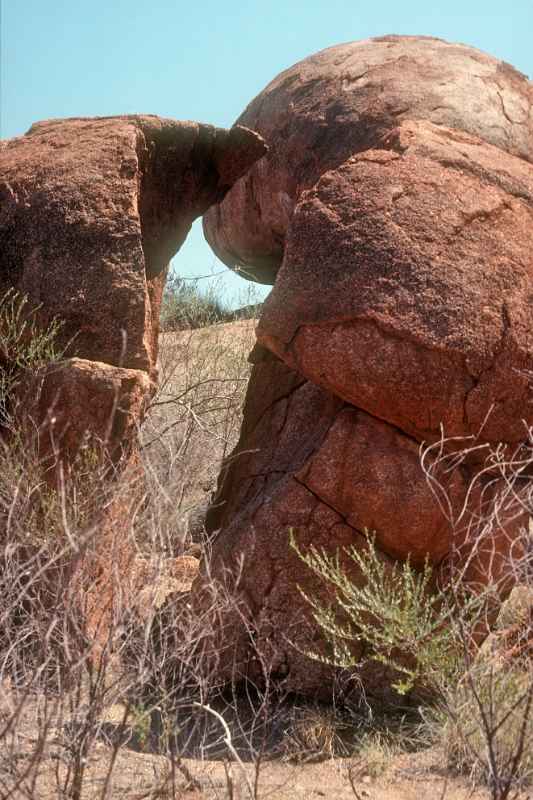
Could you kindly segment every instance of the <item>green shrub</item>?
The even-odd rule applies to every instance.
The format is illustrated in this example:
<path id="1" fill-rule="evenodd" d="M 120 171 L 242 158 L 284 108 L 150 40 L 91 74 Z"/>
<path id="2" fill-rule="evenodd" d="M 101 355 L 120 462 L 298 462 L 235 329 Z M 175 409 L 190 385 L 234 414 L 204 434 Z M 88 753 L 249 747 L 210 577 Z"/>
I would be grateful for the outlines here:
<path id="1" fill-rule="evenodd" d="M 373 538 L 367 537 L 367 548 L 346 548 L 343 555 L 356 567 L 361 580 L 359 585 L 349 576 L 338 552 L 334 557 L 312 546 L 306 554 L 300 551 L 291 532 L 290 543 L 302 560 L 332 591 L 334 598 L 329 606 L 302 592 L 312 609 L 314 619 L 330 647 L 330 656 L 314 653 L 309 655 L 341 668 L 358 668 L 362 663 L 353 655 L 354 643 L 365 643 L 365 660 L 373 660 L 391 667 L 392 686 L 401 695 L 416 688 L 425 740 L 440 744 L 448 755 L 448 764 L 488 782 L 493 800 L 505 800 L 517 786 L 533 780 L 533 663 L 530 655 L 509 659 L 504 645 L 489 637 L 481 648 L 477 643 L 478 623 L 487 609 L 493 607 L 496 588 L 490 585 L 477 595 L 470 594 L 459 584 L 437 589 L 429 564 L 416 571 L 409 562 L 392 563 L 378 555 Z M 521 641 L 530 642 L 531 628 L 525 627 Z"/>
<path id="2" fill-rule="evenodd" d="M 354 657 L 352 643 L 365 643 L 366 660 L 373 660 L 392 668 L 396 675 L 392 687 L 401 695 L 416 688 L 439 694 L 446 683 L 456 677 L 462 661 L 462 644 L 458 629 L 453 621 L 458 612 L 458 604 L 452 591 L 435 588 L 432 569 L 428 563 L 420 570 L 414 569 L 409 560 L 403 563 L 391 563 L 378 555 L 373 538 L 367 536 L 367 547 L 363 549 L 352 547 L 344 550 L 344 555 L 357 569 L 362 578 L 360 586 L 348 575 L 338 552 L 334 557 L 312 546 L 308 553 L 302 554 L 291 534 L 291 544 L 305 564 L 334 591 L 335 601 L 327 607 L 303 592 L 303 596 L 313 609 L 313 617 L 331 647 L 332 655 L 329 660 L 335 667 L 350 668 L 360 666 L 359 659 Z M 470 619 L 480 605 L 480 598 L 472 597 L 461 606 L 461 616 Z"/>

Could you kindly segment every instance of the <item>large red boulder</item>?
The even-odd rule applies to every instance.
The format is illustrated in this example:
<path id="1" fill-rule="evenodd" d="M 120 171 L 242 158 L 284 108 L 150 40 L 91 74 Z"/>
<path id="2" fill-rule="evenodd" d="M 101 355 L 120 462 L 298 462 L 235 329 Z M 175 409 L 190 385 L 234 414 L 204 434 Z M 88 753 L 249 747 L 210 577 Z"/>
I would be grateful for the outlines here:
<path id="1" fill-rule="evenodd" d="M 324 172 L 336 168 L 352 155 L 375 147 L 383 136 L 404 120 L 422 120 L 472 134 L 499 148 L 529 161 L 533 160 L 533 85 L 511 66 L 473 48 L 428 37 L 387 36 L 331 47 L 307 58 L 281 73 L 250 103 L 237 122 L 259 132 L 269 144 L 269 152 L 230 191 L 222 204 L 212 207 L 203 220 L 206 237 L 217 254 L 229 267 L 242 269 L 245 277 L 272 284 L 282 261 L 285 242 L 295 203 L 303 191 L 313 185 Z"/>
<path id="2" fill-rule="evenodd" d="M 467 47 L 417 37 L 389 37 L 335 47 L 313 56 L 280 75 L 251 103 L 239 120 L 254 125 L 270 144 L 269 151 L 204 218 L 205 234 L 220 257 L 252 279 L 275 283 L 260 318 L 240 441 L 220 477 L 218 493 L 208 517 L 208 529 L 217 533 L 212 550 L 215 574 L 235 573 L 238 594 L 249 617 L 240 612 L 234 622 L 236 659 L 243 672 L 255 674 L 254 649 L 259 650 L 290 689 L 314 693 L 330 688 L 324 664 L 313 664 L 302 654 L 320 647 L 310 609 L 301 592 L 328 605 L 332 598 L 288 545 L 291 530 L 304 551 L 311 546 L 342 558 L 343 547 L 365 548 L 365 532 L 373 532 L 378 552 L 387 564 L 409 559 L 416 568 L 428 561 L 441 582 L 460 573 L 471 589 L 493 583 L 503 597 L 514 581 L 514 559 L 523 557 L 523 526 L 528 513 L 519 498 L 520 462 L 511 467 L 533 424 L 533 145 L 532 84 L 509 66 Z M 367 688 L 383 684 L 384 676 L 372 669 L 360 675 Z M 363 580 L 352 563 L 352 580 Z"/>
<path id="3" fill-rule="evenodd" d="M 291 535 L 303 554 L 313 547 L 339 559 L 351 580 L 361 586 L 365 580 L 357 566 L 345 554 L 345 549 L 365 550 L 371 534 L 379 557 L 388 565 L 409 558 L 415 569 L 429 562 L 437 579 L 447 580 L 451 571 L 463 570 L 471 587 L 484 587 L 491 581 L 501 582 L 502 596 L 511 588 L 507 577 L 510 553 L 519 540 L 523 515 L 516 515 L 516 507 L 508 503 L 488 526 L 494 497 L 508 488 L 501 479 L 476 480 L 476 467 L 463 463 L 438 462 L 439 451 L 425 457 L 425 468 L 443 488 L 431 484 L 420 464 L 420 445 L 410 436 L 343 401 L 299 375 L 259 346 L 253 353 L 254 364 L 245 406 L 241 438 L 220 478 L 219 491 L 208 514 L 207 529 L 215 536 L 209 576 L 230 587 L 238 600 L 220 619 L 221 675 L 230 681 L 236 673 L 260 681 L 265 665 L 292 691 L 325 697 L 332 692 L 332 671 L 328 664 L 310 660 L 306 653 L 322 651 L 323 643 L 305 596 L 326 607 L 333 601 L 333 587 L 313 574 L 290 545 Z M 367 690 L 382 692 L 391 676 L 374 664 L 365 664 L 358 675 Z M 205 576 L 197 580 L 195 599 L 201 606 Z M 364 643 L 352 655 L 364 659 Z"/>
<path id="4" fill-rule="evenodd" d="M 422 441 L 435 440 L 443 428 L 447 436 L 476 435 L 483 426 L 483 440 L 516 444 L 524 439 L 524 419 L 533 424 L 533 410 L 530 374 L 533 367 L 532 284 L 533 276 L 533 165 L 471 136 L 424 122 L 405 122 L 384 139 L 380 146 L 356 155 L 322 176 L 315 186 L 302 195 L 293 215 L 282 266 L 259 323 L 258 339 L 306 377 L 347 401 Z"/>
<path id="5" fill-rule="evenodd" d="M 232 185 L 266 150 L 259 136 L 241 127 L 225 130 L 193 122 L 182 122 L 151 116 L 118 117 L 53 120 L 37 123 L 23 136 L 0 143 L 0 298 L 10 288 L 28 296 L 27 309 L 38 309 L 38 320 L 44 327 L 56 316 L 62 323 L 57 344 L 67 356 L 81 358 L 86 363 L 71 362 L 72 374 L 67 378 L 68 361 L 60 372 L 63 389 L 56 401 L 63 416 L 72 418 L 70 442 L 82 416 L 90 415 L 89 406 L 111 407 L 116 400 L 116 375 L 102 381 L 104 366 L 137 371 L 137 392 L 150 392 L 145 376 L 155 381 L 160 304 L 169 262 L 182 245 L 193 221 L 213 203 L 221 200 Z M 104 439 L 109 425 L 98 412 L 88 424 L 93 434 Z M 134 424 L 142 420 L 142 404 L 136 402 L 129 410 Z M 114 448 L 124 438 L 119 430 L 110 445 Z M 89 402 L 86 411 L 76 408 L 86 396 Z M 81 381 L 79 397 L 73 387 L 78 375 Z M 95 396 L 91 399 L 91 361 Z M 122 413 L 128 415 L 128 409 L 123 403 Z"/>

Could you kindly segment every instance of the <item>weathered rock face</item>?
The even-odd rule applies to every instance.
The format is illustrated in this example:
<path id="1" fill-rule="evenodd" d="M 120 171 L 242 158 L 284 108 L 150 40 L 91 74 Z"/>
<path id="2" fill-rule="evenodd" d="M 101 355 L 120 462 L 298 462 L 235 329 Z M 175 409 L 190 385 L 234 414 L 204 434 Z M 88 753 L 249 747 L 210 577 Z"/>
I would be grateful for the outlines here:
<path id="1" fill-rule="evenodd" d="M 366 549 L 366 533 L 372 531 L 378 553 L 390 565 L 409 556 L 414 567 L 421 567 L 428 558 L 437 578 L 446 579 L 450 569 L 466 569 L 465 578 L 473 587 L 500 580 L 503 595 L 513 585 L 506 582 L 509 550 L 517 546 L 522 519 L 513 516 L 517 509 L 502 509 L 499 519 L 488 533 L 471 522 L 486 519 L 493 497 L 504 486 L 492 477 L 486 482 L 473 482 L 474 469 L 465 463 L 436 469 L 432 476 L 441 480 L 448 496 L 433 491 L 420 465 L 420 445 L 415 439 L 307 381 L 262 347 L 253 352 L 255 363 L 250 381 L 240 440 L 221 479 L 219 493 L 207 517 L 208 531 L 217 531 L 211 563 L 214 576 L 230 584 L 237 577 L 236 593 L 246 610 L 224 620 L 232 634 L 224 630 L 225 639 L 234 637 L 234 645 L 221 665 L 229 681 L 237 669 L 254 680 L 261 680 L 265 662 L 289 690 L 326 698 L 332 691 L 332 669 L 305 656 L 307 651 L 321 652 L 321 639 L 302 592 L 326 606 L 332 601 L 331 588 L 308 569 L 290 546 L 291 533 L 304 554 L 311 546 L 332 555 L 339 554 L 347 573 L 358 586 L 365 580 L 353 562 L 343 556 L 343 548 Z M 388 686 L 385 672 L 374 663 L 363 665 L 359 675 L 367 691 L 381 692 Z M 434 458 L 426 458 L 426 469 L 435 468 Z M 354 655 L 364 659 L 364 643 Z M 450 523 L 463 516 L 463 523 L 457 527 Z"/>
<path id="2" fill-rule="evenodd" d="M 335 513 L 346 527 L 360 533 L 366 530 L 375 531 L 379 548 L 389 556 L 403 558 L 410 552 L 415 563 L 423 562 L 428 554 L 434 563 L 439 563 L 449 550 L 451 533 L 440 507 L 420 468 L 418 443 L 409 436 L 352 406 L 300 376 L 266 351 L 258 348 L 245 410 L 245 420 L 237 452 L 242 449 L 243 455 L 231 462 L 224 484 L 225 502 L 211 507 L 208 520 L 212 530 L 232 526 L 242 531 L 243 539 L 240 546 L 245 549 L 247 525 L 257 530 L 253 511 L 290 479 L 298 484 L 298 492 L 310 497 L 313 507 L 318 504 Z M 455 469 L 449 477 L 450 492 L 456 510 L 462 507 L 467 491 L 466 475 Z M 282 526 L 277 533 L 286 544 L 289 526 Z M 234 548 L 234 535 L 221 536 Z M 262 559 L 257 569 L 268 569 Z M 283 557 L 284 548 L 279 546 L 279 558 Z M 222 541 L 219 546 L 221 550 L 226 546 Z"/>
<path id="3" fill-rule="evenodd" d="M 229 131 L 191 122 L 178 122 L 149 115 L 109 118 L 54 120 L 35 124 L 26 135 L 0 143 L 0 297 L 10 287 L 28 295 L 28 308 L 39 307 L 39 319 L 44 325 L 56 316 L 63 321 L 59 344 L 67 348 L 66 356 L 82 358 L 86 363 L 70 362 L 71 374 L 67 377 L 68 361 L 61 372 L 62 400 L 56 397 L 56 405 L 65 416 L 74 420 L 87 413 L 77 408 L 83 397 L 102 408 L 116 402 L 118 375 L 102 381 L 102 371 L 113 372 L 112 367 L 133 371 L 126 381 L 136 383 L 135 397 L 150 390 L 146 378 L 155 379 L 159 309 L 169 261 L 181 246 L 193 221 L 222 196 L 266 150 L 259 136 L 239 126 Z M 108 424 L 98 412 L 87 425 L 104 439 Z M 142 403 L 122 408 L 123 415 L 131 412 L 136 423 L 142 414 Z M 109 389 L 106 401 L 101 397 L 104 385 Z M 79 376 L 80 396 L 73 386 Z M 123 401 L 132 392 L 119 392 Z M 94 399 L 90 386 L 94 377 Z"/>
<path id="4" fill-rule="evenodd" d="M 306 377 L 349 402 L 422 441 L 438 438 L 441 424 L 449 437 L 477 434 L 488 415 L 483 434 L 486 441 L 515 443 L 524 440 L 523 417 L 533 421 L 529 372 L 533 367 L 533 342 L 531 282 L 533 278 L 533 165 L 470 136 L 426 123 L 406 122 L 383 139 L 382 147 L 356 155 L 336 169 L 325 173 L 297 204 L 288 235 L 284 263 L 258 326 L 258 339 Z"/>
<path id="5" fill-rule="evenodd" d="M 45 326 L 57 316 L 62 322 L 58 346 L 65 349 L 65 359 L 33 375 L 20 376 L 17 410 L 32 445 L 35 437 L 45 477 L 53 487 L 59 485 L 85 443 L 94 445 L 105 467 L 109 456 L 119 468 L 105 498 L 101 485 L 82 558 L 76 558 L 70 587 L 97 659 L 103 654 L 114 616 L 135 592 L 135 551 L 129 539 L 132 515 L 144 493 L 142 474 L 135 449 L 137 431 L 156 378 L 159 311 L 169 260 L 180 248 L 194 219 L 220 199 L 266 149 L 258 135 L 238 126 L 229 131 L 191 122 L 179 122 L 148 116 L 108 118 L 56 120 L 35 124 L 26 135 L 0 144 L 0 298 L 10 288 L 28 296 L 27 309 L 39 308 L 37 320 Z"/>
<path id="6" fill-rule="evenodd" d="M 237 182 L 223 203 L 210 209 L 204 220 L 205 235 L 218 256 L 230 267 L 243 267 L 245 277 L 272 284 L 282 261 L 285 240 L 295 203 L 303 191 L 313 185 L 323 173 L 337 167 L 353 154 L 375 147 L 383 136 L 404 120 L 424 120 L 468 133 L 524 159 L 533 160 L 533 88 L 528 79 L 507 64 L 472 48 L 427 37 L 388 36 L 331 47 L 303 60 L 279 75 L 252 101 L 237 121 L 261 134 L 269 144 L 269 155 L 259 161 L 245 177 Z"/>
<path id="7" fill-rule="evenodd" d="M 19 412 L 20 421 L 29 425 L 29 436 L 36 420 L 41 420 L 41 440 L 40 455 L 44 463 L 53 467 L 59 453 L 68 465 L 74 462 L 81 443 L 100 443 L 114 463 L 119 461 L 126 445 L 136 440 L 137 427 L 142 417 L 144 404 L 152 386 L 147 374 L 139 370 L 127 369 L 93 361 L 71 358 L 59 363 L 49 365 L 23 381 L 18 389 L 23 411 Z"/>
<path id="8" fill-rule="evenodd" d="M 479 458 L 501 443 L 515 450 L 526 437 L 524 423 L 533 425 L 533 293 L 533 149 L 532 85 L 512 68 L 468 48 L 425 39 L 388 37 L 329 49 L 293 67 L 271 83 L 244 113 L 268 139 L 272 149 L 204 219 L 208 238 L 227 263 L 250 265 L 250 277 L 275 283 L 261 316 L 240 442 L 221 477 L 218 495 L 208 518 L 208 528 L 219 531 L 212 554 L 219 573 L 240 563 L 238 590 L 249 608 L 254 644 L 269 654 L 272 666 L 295 691 L 321 692 L 328 684 L 323 665 L 313 665 L 301 655 L 317 641 L 299 586 L 317 598 L 324 590 L 288 545 L 291 528 L 304 551 L 311 544 L 333 555 L 347 545 L 365 547 L 364 531 L 374 531 L 377 548 L 387 562 L 409 558 L 419 566 L 427 557 L 441 578 L 458 566 L 472 585 L 498 579 L 502 594 L 509 590 L 509 553 L 520 556 L 521 513 L 503 502 L 498 516 L 484 526 L 502 484 L 493 473 L 472 482 L 480 467 L 474 456 L 440 465 L 428 453 L 424 467 L 443 483 L 447 497 L 429 483 L 420 463 L 420 447 L 446 436 L 486 446 Z M 237 637 L 242 669 L 254 672 L 253 659 L 246 658 L 246 632 Z M 362 676 L 369 689 L 384 679 L 372 670 Z"/>

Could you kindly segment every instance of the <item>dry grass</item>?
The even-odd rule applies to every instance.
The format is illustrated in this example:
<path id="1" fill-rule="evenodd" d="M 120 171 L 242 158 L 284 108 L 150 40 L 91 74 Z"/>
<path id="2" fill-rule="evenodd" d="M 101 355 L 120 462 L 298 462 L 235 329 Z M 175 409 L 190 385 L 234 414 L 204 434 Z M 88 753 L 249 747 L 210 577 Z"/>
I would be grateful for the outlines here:
<path id="1" fill-rule="evenodd" d="M 349 755 L 353 750 L 353 742 L 349 742 L 349 734 L 351 730 L 348 719 L 332 706 L 327 706 L 309 703 L 305 704 L 295 703 L 291 709 L 282 743 L 282 751 L 285 758 L 298 762 L 318 761 Z"/>
<path id="2" fill-rule="evenodd" d="M 153 400 L 142 434 L 142 455 L 150 492 L 156 494 L 159 502 L 150 504 L 148 528 L 159 527 L 161 540 L 171 553 L 180 553 L 201 537 L 203 517 L 207 504 L 214 489 L 222 461 L 229 455 L 238 438 L 242 416 L 242 409 L 250 368 L 247 358 L 255 339 L 255 320 L 245 320 L 211 327 L 162 334 L 160 340 L 160 378 L 158 394 Z"/>
<path id="3" fill-rule="evenodd" d="M 210 731 L 204 707 L 218 692 L 215 674 L 217 653 L 211 653 L 211 635 L 231 597 L 214 581 L 205 595 L 203 611 L 192 613 L 184 599 L 196 571 L 195 559 L 182 556 L 192 543 L 190 510 L 206 501 L 214 486 L 220 463 L 237 437 L 254 323 L 245 322 L 207 332 L 200 330 L 163 335 L 161 345 L 161 388 L 153 403 L 142 435 L 144 475 L 135 471 L 113 481 L 108 461 L 96 444 L 83 450 L 71 476 L 54 492 L 43 483 L 40 463 L 32 442 L 12 434 L 0 450 L 0 523 L 2 527 L 0 633 L 0 684 L 3 690 L 0 712 L 0 796 L 31 799 L 43 796 L 67 796 L 77 800 L 92 795 L 91 763 L 105 742 L 108 767 L 100 781 L 98 797 L 114 797 L 114 771 L 125 746 L 155 747 L 164 763 L 155 788 L 173 797 L 193 781 L 180 755 L 206 740 L 208 732 L 213 746 L 223 740 L 223 730 Z M 110 710 L 119 708 L 119 719 L 110 722 Z"/>
<path id="4" fill-rule="evenodd" d="M 203 532 L 202 517 L 222 463 L 236 443 L 250 368 L 246 358 L 254 340 L 253 320 L 161 335 L 160 386 L 141 434 L 145 477 L 136 485 L 116 479 L 110 492 L 109 466 L 97 449 L 86 451 L 71 481 L 53 494 L 42 485 L 37 458 L 27 443 L 18 447 L 16 439 L 0 451 L 0 522 L 2 535 L 0 603 L 0 797 L 4 800 L 142 798 L 248 798 L 369 797 L 386 800 L 432 796 L 447 783 L 445 798 L 467 798 L 471 785 L 433 769 L 444 767 L 442 747 L 421 776 L 417 770 L 439 736 L 454 740 L 442 719 L 433 719 L 423 731 L 419 721 L 385 713 L 380 717 L 368 706 L 349 710 L 307 704 L 287 696 L 271 679 L 268 663 L 263 663 L 263 685 L 219 687 L 214 632 L 223 625 L 228 607 L 238 613 L 233 595 L 226 586 L 210 581 L 202 610 L 190 608 L 187 594 L 198 564 L 192 555 L 203 555 L 209 573 L 209 545 Z M 102 539 L 102 526 L 114 508 L 121 509 L 120 525 Z M 128 552 L 129 580 L 125 582 L 119 555 Z M 103 560 L 106 566 L 106 597 L 98 568 Z M 94 622 L 98 604 L 104 603 L 105 613 Z M 490 797 L 488 790 L 482 789 L 470 796 Z M 473 780 L 486 777 L 470 769 Z"/>

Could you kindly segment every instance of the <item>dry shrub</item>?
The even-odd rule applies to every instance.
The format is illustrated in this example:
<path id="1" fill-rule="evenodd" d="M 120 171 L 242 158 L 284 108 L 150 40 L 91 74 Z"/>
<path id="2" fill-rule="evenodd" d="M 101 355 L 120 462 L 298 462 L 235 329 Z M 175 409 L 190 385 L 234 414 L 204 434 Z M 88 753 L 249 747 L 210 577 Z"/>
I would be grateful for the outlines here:
<path id="1" fill-rule="evenodd" d="M 226 762 L 256 759 L 256 777 L 243 768 L 237 776 L 228 768 L 225 795 L 232 796 L 241 782 L 250 797 L 257 797 L 258 773 L 274 703 L 270 686 L 223 694 L 217 675 L 222 627 L 235 602 L 229 587 L 206 578 L 203 610 L 191 610 L 187 594 L 197 569 L 197 560 L 182 555 L 191 544 L 191 533 L 186 524 L 190 509 L 209 496 L 222 460 L 237 437 L 254 323 L 238 323 L 234 328 L 163 335 L 160 365 L 162 380 L 143 431 L 142 470 L 111 465 L 98 441 L 87 442 L 67 473 L 56 463 L 54 489 L 44 477 L 38 453 L 39 430 L 25 424 L 24 438 L 16 428 L 10 407 L 9 432 L 0 446 L 0 688 L 0 797 L 35 799 L 44 796 L 112 798 L 124 748 L 143 747 L 166 761 L 150 791 L 172 797 L 200 785 L 184 758 L 193 755 L 202 763 L 215 753 Z"/>
<path id="2" fill-rule="evenodd" d="M 187 279 L 172 273 L 168 278 L 163 296 L 161 311 L 161 329 L 166 332 L 207 327 L 222 321 L 227 321 L 229 310 L 220 299 L 215 282 L 203 290 L 200 279 Z"/>
<path id="3" fill-rule="evenodd" d="M 49 791 L 78 800 L 87 795 L 95 775 L 91 765 L 101 741 L 107 742 L 100 797 L 113 797 L 115 763 L 124 747 L 142 746 L 166 759 L 165 790 L 174 798 L 187 785 L 196 783 L 183 761 L 183 753 L 205 759 L 217 748 L 228 756 L 223 731 L 208 709 L 220 693 L 217 671 L 221 628 L 233 597 L 226 587 L 206 581 L 207 600 L 201 613 L 190 608 L 187 593 L 196 571 L 196 560 L 167 558 L 160 548 L 159 530 L 143 527 L 141 547 L 136 539 L 137 503 L 131 504 L 131 486 L 117 478 L 110 493 L 109 465 L 92 465 L 90 479 L 74 469 L 81 481 L 75 486 L 66 481 L 63 491 L 51 491 L 39 477 L 39 463 L 29 469 L 29 451 L 18 485 L 11 485 L 11 508 L 6 510 L 2 544 L 2 604 L 0 608 L 0 684 L 4 693 L 0 711 L 0 796 L 34 799 Z M 86 509 L 106 504 L 109 495 L 109 512 L 119 506 L 122 524 L 102 532 L 102 513 L 94 524 L 87 524 Z M 121 555 L 126 547 L 131 555 L 125 568 Z M 233 703 L 225 699 L 224 720 Z M 8 482 L 8 472 L 0 467 L 0 472 Z M 16 457 L 11 446 L 8 458 Z"/>
<path id="4" fill-rule="evenodd" d="M 254 320 L 248 320 L 235 323 L 173 333 L 165 333 L 160 337 L 159 390 L 150 407 L 147 419 L 141 431 L 142 445 L 141 453 L 148 486 L 148 495 L 157 497 L 157 502 L 150 502 L 140 520 L 140 526 L 159 530 L 160 546 L 165 552 L 180 554 L 195 540 L 202 540 L 203 515 L 216 482 L 222 461 L 230 453 L 238 438 L 242 416 L 242 409 L 250 368 L 247 358 L 254 342 Z"/>
<path id="5" fill-rule="evenodd" d="M 295 703 L 288 715 L 286 730 L 282 744 L 282 751 L 285 758 L 302 762 L 321 760 L 348 755 L 353 748 L 353 743 L 349 742 L 351 727 L 349 718 L 341 713 L 336 707 L 309 703 L 305 705 Z"/>

